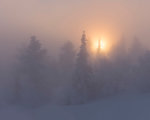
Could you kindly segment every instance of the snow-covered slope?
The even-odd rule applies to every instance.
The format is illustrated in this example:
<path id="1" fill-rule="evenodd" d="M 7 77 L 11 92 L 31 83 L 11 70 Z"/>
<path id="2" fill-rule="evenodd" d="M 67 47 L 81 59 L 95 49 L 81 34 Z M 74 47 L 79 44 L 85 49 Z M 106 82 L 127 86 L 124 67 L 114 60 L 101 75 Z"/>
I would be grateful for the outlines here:
<path id="1" fill-rule="evenodd" d="M 39 108 L 35 108 L 33 109 L 25 107 L 17 106 L 10 106 L 2 108 L 1 107 L 0 114 L 0 120 L 150 120 L 150 95 L 129 95 L 127 96 L 123 96 L 111 98 L 104 99 L 94 103 L 84 105 L 72 106 L 62 106 L 46 105 Z"/>

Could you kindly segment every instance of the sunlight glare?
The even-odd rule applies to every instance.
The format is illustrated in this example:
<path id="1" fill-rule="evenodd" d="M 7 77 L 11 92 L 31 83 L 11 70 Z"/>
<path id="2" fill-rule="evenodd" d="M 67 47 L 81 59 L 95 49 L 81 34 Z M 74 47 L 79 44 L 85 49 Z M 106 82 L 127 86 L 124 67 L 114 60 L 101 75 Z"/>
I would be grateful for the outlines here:
<path id="1" fill-rule="evenodd" d="M 105 51 L 106 47 L 106 42 L 103 40 L 95 40 L 93 46 L 94 49 L 97 50 L 99 49 L 97 48 L 99 48 L 104 51 Z"/>

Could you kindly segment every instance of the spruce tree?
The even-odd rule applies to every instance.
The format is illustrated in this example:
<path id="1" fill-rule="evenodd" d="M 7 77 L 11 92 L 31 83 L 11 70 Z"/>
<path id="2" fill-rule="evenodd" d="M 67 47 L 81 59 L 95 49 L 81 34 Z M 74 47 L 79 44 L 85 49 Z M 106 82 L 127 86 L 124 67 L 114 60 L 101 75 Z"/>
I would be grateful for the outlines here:
<path id="1" fill-rule="evenodd" d="M 81 39 L 81 45 L 80 50 L 78 54 L 76 62 L 76 66 L 74 75 L 73 80 L 73 89 L 74 91 L 72 99 L 73 104 L 82 104 L 86 102 L 91 99 L 93 93 L 92 82 L 92 70 L 89 63 L 88 57 L 89 57 L 87 49 L 87 41 L 85 32 L 84 31 Z"/>
<path id="2" fill-rule="evenodd" d="M 44 91 L 46 87 L 45 85 L 48 83 L 45 83 L 47 78 L 47 57 L 46 50 L 42 48 L 42 46 L 39 40 L 37 40 L 35 36 L 32 36 L 29 45 L 25 48 L 21 50 L 18 58 L 17 73 L 17 84 L 16 88 L 17 97 L 23 102 L 34 104 L 41 104 L 42 100 L 44 100 L 44 95 L 45 95 Z"/>
<path id="3" fill-rule="evenodd" d="M 59 59 L 59 80 L 60 78 L 59 85 L 59 98 L 57 98 L 59 101 L 59 103 L 64 104 L 70 104 L 69 102 L 69 98 L 68 96 L 69 90 L 71 86 L 72 75 L 74 71 L 75 61 L 76 54 L 75 50 L 74 45 L 71 41 L 66 41 L 68 42 L 65 42 L 61 49 Z"/>

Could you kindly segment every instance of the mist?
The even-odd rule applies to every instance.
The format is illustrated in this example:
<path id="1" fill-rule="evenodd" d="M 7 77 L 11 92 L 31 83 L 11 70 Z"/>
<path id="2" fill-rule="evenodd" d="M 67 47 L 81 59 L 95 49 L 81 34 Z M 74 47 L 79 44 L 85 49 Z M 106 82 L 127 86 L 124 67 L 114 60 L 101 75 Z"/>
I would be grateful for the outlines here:
<path id="1" fill-rule="evenodd" d="M 149 108 L 142 114 L 143 111 L 136 111 L 145 109 L 139 105 L 149 105 L 150 83 L 150 74 L 149 76 L 150 68 L 150 21 L 150 6 L 150 1 L 146 0 L 75 0 L 77 1 L 69 0 L 0 0 L 0 85 L 0 118 L 8 120 L 13 119 L 23 119 L 40 120 L 46 117 L 46 119 L 88 119 L 92 118 L 99 119 L 103 118 L 107 120 L 112 119 L 106 116 L 112 116 L 108 111 L 114 112 L 115 116 L 119 115 L 115 113 L 121 108 L 115 107 L 121 105 L 122 113 L 119 119 L 122 119 L 123 114 L 126 114 L 133 102 L 133 110 L 142 118 L 145 113 L 146 118 L 150 118 L 148 112 Z M 135 117 L 135 114 L 131 113 L 129 117 Z M 113 117 L 114 120 L 118 120 L 118 118 Z M 100 116 L 96 114 L 100 112 Z M 87 108 L 91 109 L 88 112 Z M 104 113 L 107 115 L 102 115 Z"/>

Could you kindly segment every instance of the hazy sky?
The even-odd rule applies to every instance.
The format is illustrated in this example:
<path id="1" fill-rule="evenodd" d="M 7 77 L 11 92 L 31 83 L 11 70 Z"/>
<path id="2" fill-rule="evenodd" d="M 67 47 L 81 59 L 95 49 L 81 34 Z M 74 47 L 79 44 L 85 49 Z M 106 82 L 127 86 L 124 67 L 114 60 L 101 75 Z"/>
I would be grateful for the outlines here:
<path id="1" fill-rule="evenodd" d="M 150 40 L 150 0 L 0 0 L 0 44 L 1 50 L 8 51 L 8 47 L 9 48 L 16 46 L 16 42 L 20 43 L 25 40 L 28 40 L 31 35 L 36 35 L 41 40 L 45 43 L 49 43 L 46 47 L 54 47 L 59 42 L 56 48 L 65 40 L 73 40 L 74 42 L 78 42 L 82 33 L 82 30 L 86 30 L 88 34 L 88 38 L 91 39 L 101 36 L 112 42 L 122 35 L 126 36 L 130 41 L 135 35 L 141 37 L 142 41 L 150 44 L 149 40 Z M 5 45 L 7 47 L 1 47 Z"/>

